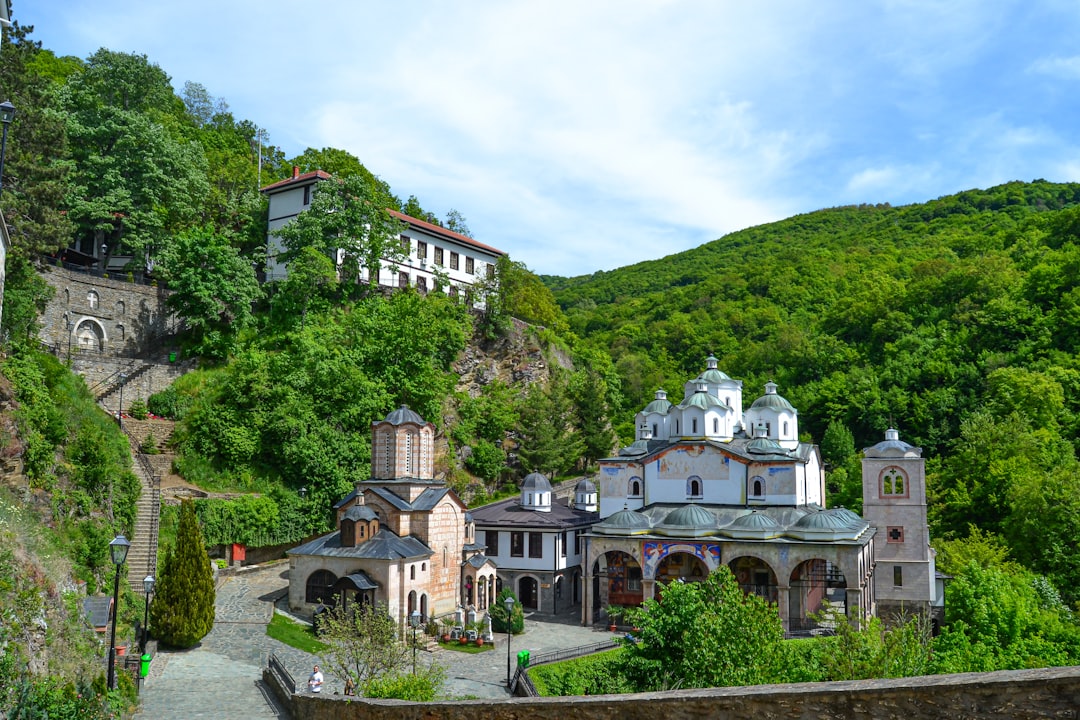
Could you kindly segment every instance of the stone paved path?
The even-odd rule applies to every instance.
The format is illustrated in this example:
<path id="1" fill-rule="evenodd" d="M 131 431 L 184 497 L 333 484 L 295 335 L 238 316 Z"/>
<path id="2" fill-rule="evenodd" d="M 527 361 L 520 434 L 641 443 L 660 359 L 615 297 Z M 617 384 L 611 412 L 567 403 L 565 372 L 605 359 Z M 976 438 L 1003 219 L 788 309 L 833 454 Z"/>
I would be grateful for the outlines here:
<path id="1" fill-rule="evenodd" d="M 223 580 L 218 586 L 214 628 L 197 647 L 184 651 L 162 651 L 154 658 L 150 674 L 141 690 L 141 708 L 135 720 L 183 720 L 209 718 L 220 720 L 259 720 L 265 718 L 287 720 L 289 716 L 262 681 L 262 672 L 272 652 L 285 664 L 301 688 L 318 658 L 269 638 L 264 632 L 277 604 L 284 610 L 288 578 L 287 562 L 249 568 Z M 492 651 L 470 654 L 442 648 L 418 654 L 418 663 L 438 662 L 447 669 L 446 695 L 459 697 L 506 698 L 507 649 L 505 636 L 497 637 Z M 515 663 L 517 652 L 526 648 L 535 653 L 588 645 L 609 639 L 612 634 L 578 626 L 579 612 L 572 611 L 558 617 L 527 616 L 525 633 L 512 638 L 510 652 Z M 328 675 L 325 683 L 328 692 L 340 692 L 342 683 Z"/>

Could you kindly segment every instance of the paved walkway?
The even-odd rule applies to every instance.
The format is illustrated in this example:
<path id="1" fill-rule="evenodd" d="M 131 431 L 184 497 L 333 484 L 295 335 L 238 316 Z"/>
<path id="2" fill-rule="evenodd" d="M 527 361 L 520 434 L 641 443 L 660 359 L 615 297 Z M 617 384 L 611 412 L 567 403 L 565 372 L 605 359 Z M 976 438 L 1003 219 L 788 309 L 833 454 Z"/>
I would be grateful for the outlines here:
<path id="1" fill-rule="evenodd" d="M 183 720 L 205 718 L 240 720 L 271 718 L 285 720 L 289 717 L 260 679 L 270 653 L 276 654 L 289 670 L 301 688 L 318 658 L 269 638 L 264 631 L 276 607 L 285 608 L 284 594 L 288 584 L 288 563 L 277 563 L 249 569 L 224 579 L 218 587 L 214 628 L 197 647 L 183 651 L 161 651 L 156 655 L 141 694 L 142 706 L 134 718 L 138 720 Z M 455 697 L 506 698 L 507 637 L 497 637 L 492 651 L 469 654 L 443 648 L 418 654 L 418 663 L 437 661 L 447 669 L 446 694 Z M 536 653 L 593 644 L 610 638 L 612 634 L 578 626 L 579 611 L 556 617 L 526 616 L 526 632 L 512 638 L 510 652 L 516 663 L 516 653 L 524 648 Z M 340 693 L 342 683 L 328 675 L 326 691 Z"/>

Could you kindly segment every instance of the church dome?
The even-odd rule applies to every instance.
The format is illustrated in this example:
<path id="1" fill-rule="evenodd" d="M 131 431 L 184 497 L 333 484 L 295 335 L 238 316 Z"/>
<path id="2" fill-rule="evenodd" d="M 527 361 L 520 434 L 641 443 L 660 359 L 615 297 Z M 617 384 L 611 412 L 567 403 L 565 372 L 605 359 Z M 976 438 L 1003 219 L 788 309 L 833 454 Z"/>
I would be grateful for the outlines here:
<path id="1" fill-rule="evenodd" d="M 691 503 L 677 508 L 669 513 L 658 527 L 659 532 L 666 535 L 685 536 L 699 536 L 708 534 L 716 530 L 717 522 L 717 517 L 701 506 Z"/>
<path id="2" fill-rule="evenodd" d="M 765 530 L 778 529 L 780 526 L 770 517 L 766 514 L 757 510 L 755 510 L 747 514 L 741 516 L 733 521 L 729 527 L 734 528 L 760 530 Z"/>
<path id="3" fill-rule="evenodd" d="M 648 440 L 636 440 L 629 446 L 620 449 L 619 455 L 624 456 L 634 456 L 644 454 L 648 452 Z"/>
<path id="4" fill-rule="evenodd" d="M 372 508 L 362 505 L 354 505 L 342 515 L 343 520 L 358 521 L 362 521 L 367 522 L 379 518 Z"/>
<path id="5" fill-rule="evenodd" d="M 780 525 L 768 515 L 757 510 L 755 510 L 737 518 L 728 526 L 720 532 L 733 538 L 744 539 L 767 539 L 778 537 L 781 533 L 782 529 Z"/>
<path id="6" fill-rule="evenodd" d="M 864 455 L 871 458 L 904 457 L 921 457 L 922 450 L 899 439 L 899 433 L 895 428 L 890 428 L 886 431 L 885 440 L 863 450 Z"/>
<path id="7" fill-rule="evenodd" d="M 836 530 L 852 528 L 853 524 L 849 518 L 832 510 L 825 510 L 818 512 L 808 514 L 795 523 L 795 527 L 799 528 L 817 530 Z"/>
<path id="8" fill-rule="evenodd" d="M 748 453 L 759 455 L 776 454 L 787 455 L 788 451 L 775 441 L 764 437 L 757 437 L 747 443 L 746 448 Z"/>
<path id="9" fill-rule="evenodd" d="M 601 534 L 616 535 L 628 535 L 646 533 L 651 529 L 651 523 L 647 517 L 640 513 L 625 508 L 615 513 L 593 527 L 594 531 Z"/>
<path id="10" fill-rule="evenodd" d="M 728 375 L 718 369 L 718 359 L 714 356 L 710 355 L 707 359 L 707 369 L 699 375 L 698 380 L 713 384 L 718 384 L 731 379 Z"/>
<path id="11" fill-rule="evenodd" d="M 527 475 L 522 482 L 521 488 L 523 491 L 540 492 L 551 492 L 552 488 L 548 479 L 540 473 L 533 472 Z"/>
<path id="12" fill-rule="evenodd" d="M 662 389 L 656 390 L 655 398 L 646 406 L 642 412 L 647 413 L 655 413 L 666 414 L 673 404 L 667 399 L 666 392 Z"/>
<path id="13" fill-rule="evenodd" d="M 714 408 L 726 410 L 729 408 L 722 401 L 704 390 L 700 390 L 687 397 L 678 407 L 681 409 L 696 407 L 706 411 Z"/>
<path id="14" fill-rule="evenodd" d="M 776 392 L 777 384 L 770 382 L 766 384 L 766 394 L 754 401 L 751 406 L 750 410 L 761 409 L 771 409 L 781 411 L 795 412 L 795 408 L 790 403 L 790 402 Z"/>
<path id="15" fill-rule="evenodd" d="M 406 405 L 402 404 L 400 407 L 393 411 L 383 420 L 395 426 L 407 423 L 413 423 L 419 425 L 427 424 L 421 416 Z"/>
<path id="16" fill-rule="evenodd" d="M 581 479 L 575 487 L 575 493 L 582 493 L 586 494 L 597 493 L 596 485 L 586 478 Z"/>

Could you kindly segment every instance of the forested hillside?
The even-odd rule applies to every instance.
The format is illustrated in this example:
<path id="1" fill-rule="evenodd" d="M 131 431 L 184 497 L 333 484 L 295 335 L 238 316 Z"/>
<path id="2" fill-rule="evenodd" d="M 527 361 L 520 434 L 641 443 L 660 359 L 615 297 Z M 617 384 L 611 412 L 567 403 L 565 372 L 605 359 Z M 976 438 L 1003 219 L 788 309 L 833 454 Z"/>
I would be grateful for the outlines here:
<path id="1" fill-rule="evenodd" d="M 578 278 L 546 278 L 575 332 L 611 354 L 627 400 L 618 419 L 624 439 L 633 432 L 628 422 L 660 386 L 670 391 L 703 368 L 706 354 L 715 353 L 724 372 L 746 382 L 746 395 L 754 398 L 768 379 L 799 409 L 801 429 L 820 444 L 829 466 L 833 503 L 859 506 L 857 449 L 879 441 L 886 427 L 895 426 L 930 459 L 934 536 L 939 540 L 968 536 L 970 525 L 1005 536 L 1015 557 L 1049 576 L 1072 601 L 1079 599 L 1080 471 L 1076 459 L 1080 404 L 1080 207 L 1080 185 L 1037 181 L 969 191 L 919 205 L 843 207 L 819 211 L 735 233 L 690 251 L 621 269 Z"/>

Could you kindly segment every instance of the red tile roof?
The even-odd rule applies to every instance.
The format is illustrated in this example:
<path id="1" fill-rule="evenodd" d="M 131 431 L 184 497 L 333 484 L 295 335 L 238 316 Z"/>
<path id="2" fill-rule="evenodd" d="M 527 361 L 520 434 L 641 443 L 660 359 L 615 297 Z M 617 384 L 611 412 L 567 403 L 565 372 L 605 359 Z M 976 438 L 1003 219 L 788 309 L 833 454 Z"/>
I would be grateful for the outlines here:
<path id="1" fill-rule="evenodd" d="M 392 216 L 417 229 L 458 242 L 500 256 L 506 255 L 506 253 L 493 247 L 477 241 L 467 236 L 410 216 L 392 209 L 386 209 Z M 295 175 L 261 188 L 260 192 L 267 192 L 276 191 L 291 185 L 310 182 L 316 180 L 322 180 L 331 179 L 332 175 L 322 170 L 317 170 L 310 172 Z"/>
<path id="2" fill-rule="evenodd" d="M 330 174 L 321 170 L 317 170 L 289 177 L 285 179 L 260 188 L 260 192 L 266 192 L 278 189 L 296 183 L 303 183 L 315 180 L 323 180 L 332 178 Z"/>
<path id="3" fill-rule="evenodd" d="M 411 226 L 437 236 L 441 236 L 455 241 L 461 244 L 470 245 L 482 250 L 501 256 L 507 254 L 502 251 L 488 245 L 479 242 L 467 236 L 410 216 L 392 209 L 388 209 L 389 214 Z"/>

